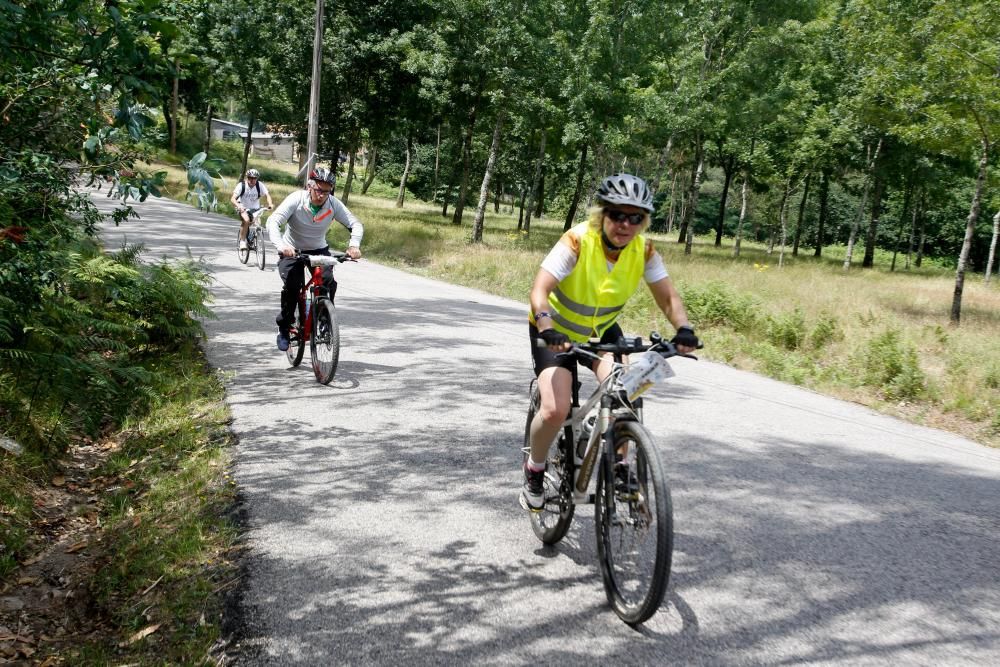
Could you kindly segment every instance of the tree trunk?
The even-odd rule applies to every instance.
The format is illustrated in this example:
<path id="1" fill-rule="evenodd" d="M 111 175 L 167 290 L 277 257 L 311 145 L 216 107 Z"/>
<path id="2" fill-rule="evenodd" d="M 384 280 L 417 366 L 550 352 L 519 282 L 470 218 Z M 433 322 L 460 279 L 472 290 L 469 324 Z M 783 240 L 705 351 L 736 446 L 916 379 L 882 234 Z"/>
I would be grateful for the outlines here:
<path id="1" fill-rule="evenodd" d="M 356 128 L 354 134 L 354 139 L 349 149 L 349 159 L 347 175 L 341 200 L 344 204 L 348 203 L 354 177 L 355 160 L 360 133 L 360 128 Z"/>
<path id="2" fill-rule="evenodd" d="M 670 234 L 672 230 L 675 219 L 675 214 L 676 210 L 675 203 L 676 187 L 679 170 L 674 170 L 671 188 L 669 210 L 667 220 L 666 234 Z"/>
<path id="3" fill-rule="evenodd" d="M 485 213 L 486 206 L 488 201 L 489 187 L 495 167 L 504 116 L 504 111 L 500 110 L 497 115 L 493 136 L 483 181 L 481 187 L 480 196 L 474 220 L 472 239 L 473 244 L 482 242 Z"/>
<path id="4" fill-rule="evenodd" d="M 779 212 L 780 230 L 781 231 L 779 257 L 778 264 L 780 269 L 783 265 L 783 258 L 786 244 L 787 234 L 787 216 L 788 202 L 791 190 L 792 177 L 789 177 L 786 183 Z"/>
<path id="5" fill-rule="evenodd" d="M 906 218 L 910 210 L 913 188 L 912 175 L 907 181 L 902 210 L 900 215 L 899 226 L 896 241 L 894 245 L 892 259 L 890 268 L 890 272 L 894 272 L 899 248 L 901 244 L 906 225 Z"/>
<path id="6" fill-rule="evenodd" d="M 911 258 L 915 250 L 914 244 L 916 240 L 917 222 L 923 207 L 923 194 L 917 200 L 913 207 L 912 218 L 910 229 L 909 239 L 905 261 L 905 268 L 907 271 L 910 267 Z"/>
<path id="7" fill-rule="evenodd" d="M 862 196 L 858 209 L 858 214 L 851 227 L 843 268 L 845 271 L 850 268 L 857 232 L 864 214 L 867 204 L 867 200 L 871 183 L 871 178 L 873 170 L 884 140 L 880 138 L 873 155 L 869 152 L 869 157 L 863 189 Z"/>
<path id="8" fill-rule="evenodd" d="M 732 178 L 735 160 L 731 159 L 723 163 L 724 175 L 724 182 L 721 194 L 720 201 L 719 215 L 716 227 L 715 247 L 721 247 L 722 235 L 723 236 L 726 207 L 728 196 L 728 192 Z"/>
<path id="9" fill-rule="evenodd" d="M 518 207 L 519 208 L 518 227 L 518 231 L 523 231 L 523 226 L 525 207 L 525 201 L 527 194 L 527 185 L 522 183 L 521 188 Z"/>
<path id="10" fill-rule="evenodd" d="M 992 267 L 996 256 L 996 251 L 998 240 L 1000 236 L 1000 209 L 993 217 L 993 229 L 990 247 L 986 267 L 984 281 L 986 284 L 990 284 Z"/>
<path id="11" fill-rule="evenodd" d="M 371 159 L 367 161 L 365 178 L 362 187 L 361 194 L 365 195 L 373 182 L 376 174 L 377 164 L 379 154 L 379 150 L 377 146 L 373 146 Z"/>
<path id="12" fill-rule="evenodd" d="M 174 63 L 173 80 L 171 100 L 171 114 L 169 119 L 170 149 L 170 154 L 176 154 L 177 150 L 177 122 L 179 102 L 179 61 L 175 58 Z"/>
<path id="13" fill-rule="evenodd" d="M 577 210 L 582 192 L 583 184 L 583 180 L 585 173 L 588 149 L 588 144 L 584 143 L 581 151 L 581 155 L 578 167 L 574 193 L 571 202 L 564 224 L 564 231 L 568 230 L 572 227 L 576 217 Z"/>
<path id="14" fill-rule="evenodd" d="M 412 144 L 412 132 L 408 132 L 405 154 L 405 160 L 404 169 L 400 181 L 399 188 L 395 204 L 395 208 L 402 208 L 404 201 L 406 185 L 411 166 Z"/>
<path id="15" fill-rule="evenodd" d="M 733 257 L 739 257 L 741 243 L 742 231 L 748 212 L 748 197 L 749 191 L 750 171 L 747 165 L 743 172 L 743 181 L 741 191 L 741 206 L 739 218 L 736 230 L 733 252 Z"/>
<path id="16" fill-rule="evenodd" d="M 240 179 L 244 180 L 248 164 L 248 157 L 252 144 L 252 135 L 255 122 L 255 116 L 251 115 L 248 122 L 247 135 L 243 151 L 241 174 Z"/>
<path id="17" fill-rule="evenodd" d="M 828 172 L 824 170 L 821 174 L 819 210 L 816 237 L 816 245 L 814 253 L 814 257 L 821 257 L 823 245 L 825 244 L 825 229 L 828 213 L 829 189 L 829 176 Z"/>
<path id="18" fill-rule="evenodd" d="M 207 108 L 206 133 L 203 149 L 206 154 L 209 152 L 211 143 L 211 125 L 213 117 L 213 113 L 212 104 L 210 103 Z"/>
<path id="19" fill-rule="evenodd" d="M 881 175 L 876 175 L 874 191 L 872 201 L 871 219 L 868 231 L 866 237 L 866 242 L 865 251 L 863 259 L 862 268 L 872 268 L 874 263 L 874 253 L 877 242 L 878 227 L 880 223 L 880 217 L 883 199 L 886 187 L 885 180 Z"/>
<path id="20" fill-rule="evenodd" d="M 432 191 L 432 197 L 437 197 L 437 192 L 439 173 L 440 156 L 441 134 L 441 125 L 439 121 L 437 128 L 437 136 L 435 152 L 435 158 L 434 177 Z"/>
<path id="21" fill-rule="evenodd" d="M 533 211 L 535 207 L 535 194 L 539 187 L 539 183 L 541 179 L 541 173 L 545 155 L 546 133 L 544 127 L 541 131 L 539 154 L 536 160 L 533 179 L 528 191 L 528 202 L 525 208 L 525 218 L 523 228 L 524 231 L 530 233 L 530 224 Z"/>
<path id="22" fill-rule="evenodd" d="M 914 267 L 921 268 L 925 240 L 926 238 L 926 218 L 923 211 L 920 217 L 920 223 L 919 238 Z"/>
<path id="23" fill-rule="evenodd" d="M 685 215 L 686 237 L 684 254 L 690 255 L 692 251 L 693 239 L 694 216 L 697 209 L 697 205 L 704 165 L 704 156 L 700 138 L 696 149 L 697 165 L 693 179 L 689 207 Z"/>
<path id="24" fill-rule="evenodd" d="M 804 185 L 803 194 L 800 202 L 797 222 L 794 235 L 792 255 L 797 257 L 802 233 L 804 225 L 804 218 L 812 176 L 812 172 L 809 172 L 806 177 Z"/>
<path id="25" fill-rule="evenodd" d="M 958 260 L 953 300 L 950 316 L 951 323 L 957 326 L 960 322 L 962 295 L 964 287 L 965 272 L 980 210 L 982 193 L 986 177 L 989 153 L 989 142 L 984 138 L 981 144 L 981 154 L 977 179 L 963 243 Z"/>
<path id="26" fill-rule="evenodd" d="M 545 189 L 546 167 L 543 161 L 543 163 L 534 204 L 534 209 L 533 213 L 535 217 L 540 219 L 543 214 L 543 209 L 545 198 Z"/>
<path id="27" fill-rule="evenodd" d="M 459 195 L 455 205 L 455 209 L 452 220 L 452 224 L 461 225 L 464 209 L 466 199 L 468 195 L 468 188 L 471 166 L 471 157 L 475 123 L 477 114 L 478 98 L 470 111 L 469 122 L 464 140 L 463 153 L 463 167 L 459 189 Z"/>

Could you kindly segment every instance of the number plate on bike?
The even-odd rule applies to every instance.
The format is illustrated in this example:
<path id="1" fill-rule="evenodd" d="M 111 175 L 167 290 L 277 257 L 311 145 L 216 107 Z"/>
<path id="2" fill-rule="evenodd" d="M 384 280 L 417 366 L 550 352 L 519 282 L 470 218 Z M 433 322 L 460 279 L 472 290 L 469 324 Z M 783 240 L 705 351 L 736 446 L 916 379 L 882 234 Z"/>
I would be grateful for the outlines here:
<path id="1" fill-rule="evenodd" d="M 637 356 L 633 356 L 629 365 L 619 378 L 619 382 L 631 400 L 635 399 L 654 384 L 675 375 L 669 363 L 656 352 L 648 352 Z"/>

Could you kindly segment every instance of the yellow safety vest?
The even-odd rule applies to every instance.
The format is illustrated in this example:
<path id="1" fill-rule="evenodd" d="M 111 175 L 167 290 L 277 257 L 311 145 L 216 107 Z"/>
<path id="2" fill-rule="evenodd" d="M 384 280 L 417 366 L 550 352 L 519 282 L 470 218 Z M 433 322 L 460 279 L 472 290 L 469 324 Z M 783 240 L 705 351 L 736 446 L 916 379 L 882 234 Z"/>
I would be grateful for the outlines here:
<path id="1" fill-rule="evenodd" d="M 554 328 L 563 333 L 576 342 L 585 342 L 592 337 L 600 337 L 616 320 L 627 301 L 636 290 L 644 274 L 646 240 L 638 234 L 621 252 L 617 261 L 609 271 L 600 232 L 591 228 L 588 222 L 583 222 L 573 230 L 580 237 L 580 254 L 576 265 L 571 273 L 558 284 L 549 297 Z"/>

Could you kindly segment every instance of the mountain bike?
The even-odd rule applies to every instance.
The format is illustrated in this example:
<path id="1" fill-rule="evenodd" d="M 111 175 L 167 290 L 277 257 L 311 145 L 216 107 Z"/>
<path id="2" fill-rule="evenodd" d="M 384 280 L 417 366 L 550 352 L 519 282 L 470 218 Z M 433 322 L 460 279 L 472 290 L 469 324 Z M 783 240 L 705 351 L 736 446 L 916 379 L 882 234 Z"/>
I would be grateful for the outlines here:
<path id="1" fill-rule="evenodd" d="M 266 239 L 265 234 L 266 230 L 262 222 L 263 213 L 269 209 L 269 207 L 247 210 L 251 217 L 251 221 L 247 233 L 245 248 L 240 247 L 240 237 L 241 229 L 238 229 L 237 238 L 237 249 L 238 257 L 241 263 L 247 264 L 251 250 L 256 253 L 256 263 L 259 269 L 264 270 L 266 260 L 265 253 Z"/>
<path id="2" fill-rule="evenodd" d="M 648 620 L 659 608 L 669 582 L 673 544 L 673 522 L 671 498 L 663 464 L 650 433 L 642 426 L 642 393 L 655 383 L 675 375 L 665 359 L 674 356 L 696 357 L 678 352 L 675 346 L 654 332 L 648 345 L 639 337 L 623 337 L 614 343 L 574 344 L 568 353 L 582 358 L 600 360 L 600 353 L 611 353 L 613 361 L 612 370 L 581 407 L 576 364 L 573 368 L 572 409 L 547 457 L 543 509 L 531 512 L 531 525 L 536 536 L 546 545 L 556 544 L 568 533 L 577 504 L 594 504 L 598 557 L 607 598 L 616 614 L 631 626 Z M 524 438 L 524 458 L 530 451 L 530 426 L 540 402 L 536 379 L 532 381 Z M 597 471 L 594 492 L 588 493 L 595 467 Z M 627 363 L 623 363 L 624 356 L 640 354 Z"/>
<path id="3" fill-rule="evenodd" d="M 339 359 L 340 344 L 339 329 L 335 307 L 323 286 L 322 267 L 333 266 L 346 261 L 353 261 L 346 253 L 335 251 L 330 256 L 299 254 L 295 256 L 311 274 L 309 280 L 303 285 L 298 297 L 296 322 L 289 330 L 290 343 L 286 353 L 289 363 L 294 367 L 299 365 L 303 359 L 306 343 L 310 345 L 311 365 L 317 381 L 327 385 L 334 377 Z"/>

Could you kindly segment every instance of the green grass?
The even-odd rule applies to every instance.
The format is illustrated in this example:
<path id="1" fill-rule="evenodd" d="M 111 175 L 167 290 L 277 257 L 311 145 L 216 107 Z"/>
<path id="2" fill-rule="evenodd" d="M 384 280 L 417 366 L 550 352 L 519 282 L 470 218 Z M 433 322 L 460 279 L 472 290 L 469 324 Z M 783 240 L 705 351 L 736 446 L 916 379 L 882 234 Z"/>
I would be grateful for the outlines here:
<path id="1" fill-rule="evenodd" d="M 209 661 L 209 650 L 220 634 L 222 610 L 217 589 L 236 575 L 226 555 L 237 537 L 234 527 L 223 517 L 233 503 L 234 486 L 228 475 L 230 436 L 222 383 L 193 346 L 156 363 L 157 393 L 163 397 L 143 416 L 128 421 L 117 435 L 119 446 L 99 474 L 115 480 L 114 491 L 105 498 L 102 512 L 104 561 L 90 587 L 100 609 L 112 622 L 116 633 L 79 647 L 79 655 L 70 657 L 92 664 L 139 662 L 143 664 L 196 664 Z M 161 624 L 155 633 L 131 645 L 126 642 L 135 632 L 154 624 Z M 142 595 L 154 582 L 158 582 L 151 592 Z"/>

